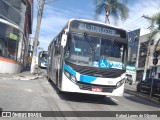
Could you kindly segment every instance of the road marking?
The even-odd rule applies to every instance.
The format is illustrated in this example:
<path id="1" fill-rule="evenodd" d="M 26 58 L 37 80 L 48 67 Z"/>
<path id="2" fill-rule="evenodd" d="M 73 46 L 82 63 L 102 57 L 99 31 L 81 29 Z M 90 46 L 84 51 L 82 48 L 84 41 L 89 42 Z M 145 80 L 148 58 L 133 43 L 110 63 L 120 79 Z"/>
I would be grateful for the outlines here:
<path id="1" fill-rule="evenodd" d="M 114 98 L 110 97 L 112 100 L 117 102 L 118 100 Z"/>
<path id="2" fill-rule="evenodd" d="M 33 92 L 33 90 L 31 89 L 24 89 L 29 92 Z"/>
<path id="3" fill-rule="evenodd" d="M 34 90 L 30 89 L 19 88 L 7 85 L 0 85 L 0 87 L 9 88 L 18 89 L 19 90 L 23 90 L 29 92 L 34 92 L 32 91 Z"/>

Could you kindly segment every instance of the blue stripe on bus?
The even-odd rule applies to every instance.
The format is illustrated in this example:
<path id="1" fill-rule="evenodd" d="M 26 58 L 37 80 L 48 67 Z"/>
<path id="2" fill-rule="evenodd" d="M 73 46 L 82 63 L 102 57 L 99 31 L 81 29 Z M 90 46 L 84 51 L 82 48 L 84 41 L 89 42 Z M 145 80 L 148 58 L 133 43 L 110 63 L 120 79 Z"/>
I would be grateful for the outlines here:
<path id="1" fill-rule="evenodd" d="M 73 69 L 68 66 L 69 65 L 64 64 L 64 69 L 67 71 L 75 77 L 76 77 L 76 73 Z"/>
<path id="2" fill-rule="evenodd" d="M 96 80 L 97 78 L 98 77 L 94 77 L 85 75 L 80 75 L 80 81 L 83 82 L 90 83 Z"/>

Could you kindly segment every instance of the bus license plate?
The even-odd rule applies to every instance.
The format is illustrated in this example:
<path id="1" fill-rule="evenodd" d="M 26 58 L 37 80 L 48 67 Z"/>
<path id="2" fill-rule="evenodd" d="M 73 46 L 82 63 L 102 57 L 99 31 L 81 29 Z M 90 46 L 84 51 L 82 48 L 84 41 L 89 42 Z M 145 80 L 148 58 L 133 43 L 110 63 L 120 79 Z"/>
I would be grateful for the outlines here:
<path id="1" fill-rule="evenodd" d="M 102 88 L 100 88 L 92 87 L 91 90 L 97 92 L 102 92 Z"/>

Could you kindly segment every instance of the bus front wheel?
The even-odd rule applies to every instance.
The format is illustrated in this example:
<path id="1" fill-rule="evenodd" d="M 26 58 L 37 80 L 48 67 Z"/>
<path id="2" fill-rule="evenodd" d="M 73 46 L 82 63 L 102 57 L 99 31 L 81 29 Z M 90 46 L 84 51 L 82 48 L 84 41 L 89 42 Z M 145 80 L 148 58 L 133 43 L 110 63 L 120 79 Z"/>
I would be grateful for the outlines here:
<path id="1" fill-rule="evenodd" d="M 57 91 L 56 89 L 57 94 L 62 94 L 63 92 L 59 89 L 58 78 L 58 70 L 56 73 L 56 83 Z"/>

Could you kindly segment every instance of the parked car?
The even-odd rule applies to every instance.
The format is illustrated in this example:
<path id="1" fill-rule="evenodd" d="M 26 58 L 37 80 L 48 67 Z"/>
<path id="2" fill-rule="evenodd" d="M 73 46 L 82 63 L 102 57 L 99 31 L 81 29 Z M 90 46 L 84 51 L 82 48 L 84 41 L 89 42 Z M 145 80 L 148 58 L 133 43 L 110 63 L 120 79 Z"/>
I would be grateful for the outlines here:
<path id="1" fill-rule="evenodd" d="M 126 74 L 126 79 L 125 83 L 130 83 L 128 84 L 132 85 L 133 81 L 132 75 L 128 74 Z"/>
<path id="2" fill-rule="evenodd" d="M 150 94 L 152 81 L 152 78 L 146 78 L 145 80 L 138 83 L 137 86 L 137 92 L 145 92 L 149 94 Z M 160 79 L 155 79 L 153 78 L 152 94 L 152 95 L 156 95 L 160 96 Z"/>

